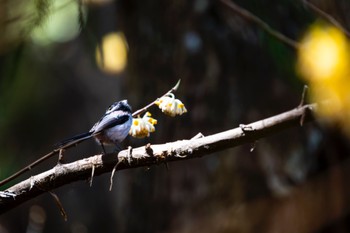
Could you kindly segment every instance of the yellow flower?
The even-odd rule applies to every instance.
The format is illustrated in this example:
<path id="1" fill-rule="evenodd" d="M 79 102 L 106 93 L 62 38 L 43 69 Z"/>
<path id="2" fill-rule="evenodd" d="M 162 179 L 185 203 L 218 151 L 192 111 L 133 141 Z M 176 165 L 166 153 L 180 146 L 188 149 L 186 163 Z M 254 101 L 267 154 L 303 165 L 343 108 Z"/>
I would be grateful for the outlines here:
<path id="1" fill-rule="evenodd" d="M 156 130 L 155 129 L 154 125 L 157 124 L 157 120 L 151 117 L 151 113 L 147 112 L 146 112 L 142 118 L 138 117 L 139 118 L 133 118 L 133 122 L 131 128 L 129 132 L 130 135 L 136 138 L 140 138 L 149 137 L 151 132 L 153 132 Z"/>
<path id="2" fill-rule="evenodd" d="M 171 93 L 167 95 L 162 97 L 156 101 L 156 105 L 161 109 L 164 114 L 165 112 L 165 114 L 173 117 L 177 115 L 182 115 L 182 114 L 187 112 L 187 110 L 185 106 L 179 99 L 175 99 L 175 98 L 174 94 Z"/>
<path id="3" fill-rule="evenodd" d="M 349 73 L 349 46 L 345 35 L 338 29 L 334 27 L 316 24 L 311 27 L 307 34 L 302 41 L 299 53 L 299 70 L 306 79 L 310 81 L 321 81 L 329 79 L 337 79 Z"/>
<path id="4" fill-rule="evenodd" d="M 338 29 L 334 27 L 320 24 L 314 24 L 301 42 L 301 44 L 298 55 L 298 68 L 303 78 L 309 82 L 310 90 L 310 95 L 311 101 L 320 103 L 317 113 L 320 118 L 327 121 L 336 123 L 350 135 L 350 48 L 349 41 L 343 33 Z"/>

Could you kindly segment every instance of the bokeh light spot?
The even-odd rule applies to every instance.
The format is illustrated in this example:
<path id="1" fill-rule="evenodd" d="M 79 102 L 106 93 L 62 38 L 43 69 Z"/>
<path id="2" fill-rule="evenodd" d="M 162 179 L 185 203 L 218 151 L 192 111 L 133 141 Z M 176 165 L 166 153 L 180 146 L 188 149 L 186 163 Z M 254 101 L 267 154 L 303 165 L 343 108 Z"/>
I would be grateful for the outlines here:
<path id="1" fill-rule="evenodd" d="M 102 42 L 100 46 L 96 48 L 96 57 L 97 63 L 100 69 L 107 73 L 116 74 L 122 72 L 125 68 L 127 64 L 127 43 L 123 34 L 124 33 L 118 33 L 115 32 L 108 34 L 103 37 Z"/>
<path id="2" fill-rule="evenodd" d="M 319 103 L 319 107 L 317 113 L 320 119 L 339 125 L 344 131 L 350 135 L 350 48 L 349 41 L 343 33 L 335 27 L 323 24 L 316 23 L 308 30 L 305 36 L 302 40 L 298 55 L 298 69 L 303 78 L 308 82 L 311 91 L 310 94 L 311 101 Z"/>
<path id="3" fill-rule="evenodd" d="M 312 26 L 303 40 L 301 48 L 299 52 L 299 60 L 300 58 L 299 67 L 301 72 L 306 79 L 328 79 L 344 75 L 347 71 L 347 59 L 349 59 L 348 48 L 346 37 L 341 31 L 334 27 L 317 25 Z"/>

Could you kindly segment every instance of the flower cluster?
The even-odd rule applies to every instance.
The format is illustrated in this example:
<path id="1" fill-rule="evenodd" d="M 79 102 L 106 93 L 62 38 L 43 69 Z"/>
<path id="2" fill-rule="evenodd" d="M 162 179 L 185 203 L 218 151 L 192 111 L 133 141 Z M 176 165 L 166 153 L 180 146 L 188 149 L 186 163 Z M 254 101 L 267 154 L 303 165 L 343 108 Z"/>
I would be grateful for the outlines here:
<path id="1" fill-rule="evenodd" d="M 181 115 L 187 112 L 187 110 L 184 105 L 180 100 L 175 98 L 175 95 L 171 92 L 177 90 L 180 81 L 166 94 L 159 98 L 155 101 L 144 108 L 137 111 L 137 112 L 133 113 L 139 117 L 133 119 L 132 125 L 129 132 L 130 135 L 136 138 L 140 138 L 149 137 L 151 133 L 155 131 L 155 124 L 157 124 L 157 120 L 151 117 L 151 113 L 146 112 L 142 118 L 138 115 L 153 105 L 157 105 L 165 114 L 173 117 L 177 115 Z"/>
<path id="2" fill-rule="evenodd" d="M 184 105 L 179 99 L 175 99 L 175 98 L 174 94 L 170 93 L 169 94 L 162 97 L 155 102 L 156 105 L 161 109 L 163 113 L 172 117 L 176 116 L 177 115 L 182 115 L 182 114 L 187 112 L 187 110 Z"/>
<path id="3" fill-rule="evenodd" d="M 150 133 L 155 131 L 155 129 L 154 125 L 157 124 L 157 120 L 151 117 L 151 113 L 147 112 L 146 112 L 142 118 L 138 117 L 139 118 L 133 118 L 133 120 L 131 128 L 129 132 L 130 135 L 136 138 L 140 138 L 149 137 Z"/>

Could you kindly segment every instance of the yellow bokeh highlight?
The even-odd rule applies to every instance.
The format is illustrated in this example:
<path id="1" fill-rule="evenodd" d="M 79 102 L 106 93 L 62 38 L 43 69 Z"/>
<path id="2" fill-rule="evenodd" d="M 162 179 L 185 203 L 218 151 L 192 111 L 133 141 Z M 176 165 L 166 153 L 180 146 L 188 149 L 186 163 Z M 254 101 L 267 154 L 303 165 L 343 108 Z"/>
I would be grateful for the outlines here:
<path id="1" fill-rule="evenodd" d="M 113 74 L 117 74 L 123 71 L 127 64 L 127 44 L 124 35 L 120 33 L 113 32 L 104 36 L 102 40 L 101 46 L 96 48 L 96 60 L 98 65 L 100 69 L 107 73 Z"/>
<path id="2" fill-rule="evenodd" d="M 327 26 L 322 26 L 318 24 L 312 26 L 305 37 L 302 41 L 299 53 L 300 66 L 299 67 L 302 74 L 311 81 L 318 81 L 312 79 L 331 79 L 337 77 L 344 76 L 348 72 L 349 46 L 345 36 L 338 28 Z"/>
<path id="3" fill-rule="evenodd" d="M 317 113 L 320 118 L 329 122 L 336 123 L 350 135 L 350 43 L 346 36 L 340 30 L 335 27 L 323 24 L 315 23 L 308 31 L 302 40 L 298 53 L 298 61 L 297 66 L 298 70 L 304 79 L 309 83 L 310 89 L 310 95 L 311 101 L 319 103 L 319 107 Z"/>

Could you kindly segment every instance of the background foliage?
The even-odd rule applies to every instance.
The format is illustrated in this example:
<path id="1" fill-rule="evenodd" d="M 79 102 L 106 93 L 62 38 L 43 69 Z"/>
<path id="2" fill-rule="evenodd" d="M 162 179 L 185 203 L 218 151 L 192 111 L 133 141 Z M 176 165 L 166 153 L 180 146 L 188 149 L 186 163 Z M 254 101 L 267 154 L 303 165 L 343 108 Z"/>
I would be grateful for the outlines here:
<path id="1" fill-rule="evenodd" d="M 234 13 L 221 1 L 198 0 L 192 1 L 132 1 L 89 0 L 85 1 L 19 0 L 0 0 L 0 134 L 0 177 L 4 178 L 53 148 L 53 144 L 69 136 L 89 130 L 111 102 L 127 98 L 135 110 L 150 102 L 173 86 L 180 77 L 182 82 L 177 96 L 185 103 L 188 113 L 176 119 L 168 118 L 155 109 L 152 114 L 158 121 L 157 132 L 145 140 L 128 139 L 125 144 L 135 146 L 190 138 L 200 132 L 207 135 L 267 117 L 297 106 L 300 100 L 303 83 L 295 69 L 297 51 L 265 32 L 254 23 Z M 257 142 L 254 152 L 250 152 L 251 145 L 242 146 L 196 160 L 168 164 L 169 168 L 162 166 L 118 172 L 112 192 L 108 192 L 109 174 L 96 178 L 91 189 L 87 183 L 75 183 L 55 190 L 68 214 L 68 221 L 64 222 L 50 195 L 44 195 L 0 217 L 0 232 L 238 232 L 348 232 L 349 192 L 346 182 L 349 177 L 349 142 L 338 129 L 318 122 L 283 132 Z M 273 28 L 298 42 L 307 29 L 319 17 L 301 1 L 277 0 L 257 1 L 234 1 L 264 20 Z M 320 0 L 313 2 L 348 28 L 350 24 L 348 0 Z M 100 148 L 90 140 L 70 150 L 66 156 L 67 162 L 100 152 Z M 54 159 L 31 172 L 33 175 L 56 164 Z M 112 58 L 107 57 L 110 51 L 116 51 Z"/>

